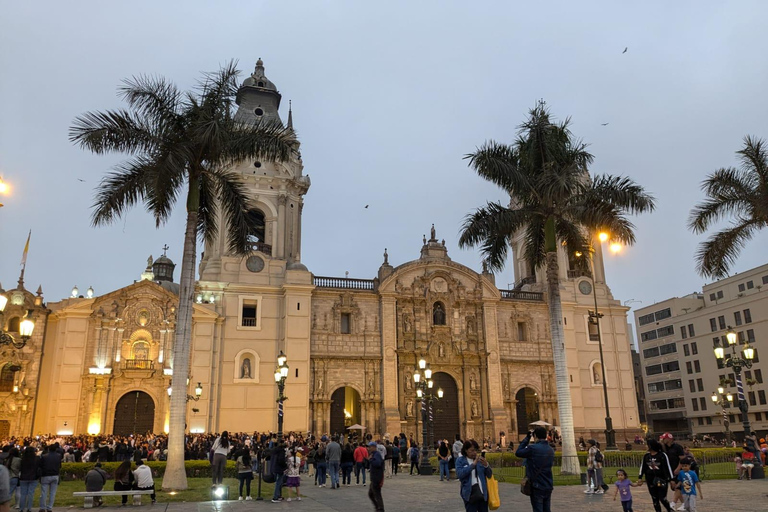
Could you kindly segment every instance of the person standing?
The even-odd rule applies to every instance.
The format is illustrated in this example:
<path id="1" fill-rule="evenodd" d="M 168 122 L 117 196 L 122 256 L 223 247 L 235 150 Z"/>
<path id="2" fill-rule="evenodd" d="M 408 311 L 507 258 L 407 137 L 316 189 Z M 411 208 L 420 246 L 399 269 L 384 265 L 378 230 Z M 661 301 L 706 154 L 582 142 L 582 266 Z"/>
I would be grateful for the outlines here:
<path id="1" fill-rule="evenodd" d="M 351 486 L 351 476 L 354 465 L 354 451 L 350 443 L 346 443 L 343 448 L 341 454 L 340 465 L 342 473 L 342 481 L 341 485 Z"/>
<path id="2" fill-rule="evenodd" d="M 391 462 L 393 458 L 393 448 L 391 443 L 389 439 L 385 439 L 385 451 L 386 455 L 384 456 L 385 462 L 385 478 L 391 478 L 393 474 L 393 471 Z"/>
<path id="3" fill-rule="evenodd" d="M 19 449 L 16 447 L 12 447 L 9 452 L 7 460 L 5 461 L 9 472 L 9 481 L 10 487 L 9 491 L 12 498 L 15 496 L 16 508 L 19 508 L 20 504 L 20 494 L 19 483 L 21 460 Z"/>
<path id="4" fill-rule="evenodd" d="M 383 457 L 379 452 L 376 442 L 372 441 L 368 444 L 370 475 L 370 483 L 368 495 L 374 506 L 375 512 L 384 512 L 384 507 L 383 498 L 381 492 L 384 482 L 384 467 L 385 463 Z"/>
<path id="5" fill-rule="evenodd" d="M 526 476 L 531 482 L 531 492 L 530 499 L 533 512 L 551 512 L 551 496 L 553 488 L 553 479 L 552 468 L 554 461 L 554 451 L 547 441 L 547 433 L 545 429 L 539 426 L 527 435 L 518 447 L 515 453 L 517 457 L 526 459 Z M 535 443 L 530 442 L 535 437 Z"/>
<path id="6" fill-rule="evenodd" d="M 488 497 L 487 478 L 492 476 L 492 470 L 483 456 L 478 454 L 479 446 L 474 440 L 467 440 L 462 447 L 461 455 L 456 462 L 456 477 L 461 481 L 460 495 L 464 502 L 466 512 L 488 512 Z"/>
<path id="7" fill-rule="evenodd" d="M 697 474 L 692 469 L 692 459 L 686 457 L 681 460 L 681 471 L 677 474 L 677 479 L 681 493 L 683 497 L 684 510 L 687 512 L 696 512 L 697 489 L 700 498 L 703 499 L 703 494 L 701 488 L 701 484 Z"/>
<path id="8" fill-rule="evenodd" d="M 251 482 L 253 479 L 253 473 L 252 462 L 249 448 L 246 446 L 236 460 L 236 466 L 237 476 L 239 483 L 238 500 L 241 501 L 245 499 L 249 501 L 252 500 L 251 493 Z M 246 493 L 244 497 L 243 493 L 244 485 Z"/>
<path id="9" fill-rule="evenodd" d="M 287 468 L 286 453 L 285 454 L 286 448 L 284 442 L 278 442 L 272 450 L 271 461 L 271 465 L 270 465 L 272 473 L 275 477 L 274 490 L 272 501 L 274 503 L 282 501 L 282 488 L 284 481 Z"/>
<path id="10" fill-rule="evenodd" d="M 38 482 L 38 478 L 37 473 L 39 465 L 39 458 L 34 447 L 30 446 L 26 446 L 22 455 L 21 459 L 19 483 L 20 489 L 20 508 L 21 512 L 30 512 L 33 505 L 33 498 Z"/>
<path id="11" fill-rule="evenodd" d="M 685 452 L 683 448 L 680 444 L 674 442 L 674 438 L 671 433 L 665 432 L 660 438 L 663 451 L 667 456 L 672 472 L 670 480 L 672 482 L 671 486 L 674 491 L 672 503 L 673 510 L 678 500 L 680 503 L 678 510 L 683 510 L 683 498 L 680 491 L 674 483 L 677 475 L 681 469 L 680 460 L 685 456 Z"/>
<path id="12" fill-rule="evenodd" d="M 326 457 L 328 462 L 328 466 L 331 478 L 332 489 L 337 489 L 339 486 L 339 476 L 341 456 L 341 447 L 337 440 L 337 436 L 334 435 L 331 441 L 326 448 Z"/>
<path id="13" fill-rule="evenodd" d="M 392 446 L 392 472 L 393 476 L 397 475 L 399 467 L 400 459 L 400 450 L 399 443 L 395 442 Z"/>
<path id="14" fill-rule="evenodd" d="M 135 481 L 134 484 L 136 490 L 149 490 L 153 491 L 150 496 L 152 505 L 156 502 L 155 486 L 150 468 L 144 464 L 142 460 L 139 460 L 136 464 L 136 468 L 133 472 Z"/>
<path id="15" fill-rule="evenodd" d="M 40 512 L 52 512 L 56 493 L 59 481 L 59 475 L 61 470 L 62 456 L 59 450 L 59 443 L 54 443 L 53 445 L 49 445 L 46 452 L 40 459 L 41 477 L 40 479 L 41 483 Z"/>
<path id="16" fill-rule="evenodd" d="M 224 430 L 219 437 L 215 440 L 211 449 L 212 455 L 211 463 L 212 465 L 212 482 L 214 486 L 222 484 L 227 457 L 231 448 L 228 432 Z"/>
<path id="17" fill-rule="evenodd" d="M 451 452 L 445 442 L 441 441 L 437 452 L 439 464 L 440 481 L 447 480 L 445 481 L 450 481 L 449 464 L 450 464 Z"/>
<path id="18" fill-rule="evenodd" d="M 353 457 L 355 464 L 355 469 L 356 485 L 360 485 L 360 474 L 362 473 L 363 486 L 367 485 L 366 484 L 366 472 L 365 468 L 366 462 L 368 458 L 368 451 L 365 447 L 361 441 L 358 446 L 353 453 Z"/>
<path id="19" fill-rule="evenodd" d="M 286 476 L 287 474 L 286 486 L 288 489 L 288 496 L 287 501 L 291 502 L 291 489 L 295 490 L 296 500 L 301 502 L 300 487 L 300 472 L 302 460 L 301 453 L 304 450 L 300 447 L 290 449 L 290 455 L 287 459 L 287 465 Z"/>
<path id="20" fill-rule="evenodd" d="M 130 458 L 125 458 L 115 471 L 114 476 L 115 481 L 113 487 L 115 491 L 131 490 L 134 482 L 134 476 L 131 470 L 131 462 Z M 127 503 L 128 495 L 122 495 L 122 504 L 124 507 Z"/>
<path id="21" fill-rule="evenodd" d="M 316 472 L 316 480 L 319 487 L 324 487 L 326 484 L 327 471 L 326 450 L 326 446 L 325 441 L 321 441 L 317 449 L 316 454 Z"/>
<path id="22" fill-rule="evenodd" d="M 654 439 L 649 439 L 647 443 L 647 452 L 643 457 L 639 473 L 638 479 L 641 480 L 644 476 L 651 496 L 654 508 L 656 512 L 661 512 L 661 506 L 663 505 L 667 512 L 671 512 L 673 510 L 666 497 L 668 490 L 668 484 L 674 477 L 667 455 L 662 451 L 662 447 L 660 443 Z"/>
<path id="23" fill-rule="evenodd" d="M 603 467 L 604 457 L 599 448 L 599 444 L 595 439 L 590 439 L 588 442 L 589 448 L 587 461 L 588 467 L 588 471 L 593 471 L 594 475 L 594 494 L 603 494 L 609 488 L 605 483 L 603 479 Z"/>
<path id="24" fill-rule="evenodd" d="M 420 475 L 419 460 L 420 453 L 418 445 L 414 442 L 409 450 L 410 466 L 410 475 L 413 475 L 413 469 L 415 468 L 417 471 L 417 475 Z"/>

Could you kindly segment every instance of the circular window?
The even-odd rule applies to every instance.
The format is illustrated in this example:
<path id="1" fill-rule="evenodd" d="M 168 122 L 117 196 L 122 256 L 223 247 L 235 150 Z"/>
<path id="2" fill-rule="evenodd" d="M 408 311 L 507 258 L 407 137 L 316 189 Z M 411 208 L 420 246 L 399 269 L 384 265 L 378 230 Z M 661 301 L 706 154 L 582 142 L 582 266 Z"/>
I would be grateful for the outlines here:
<path id="1" fill-rule="evenodd" d="M 264 82 L 259 81 L 261 82 L 257 82 L 257 86 L 260 87 L 264 87 Z"/>
<path id="2" fill-rule="evenodd" d="M 253 163 L 256 168 L 260 168 L 262 166 L 261 162 L 257 161 Z"/>
<path id="3" fill-rule="evenodd" d="M 256 108 L 254 111 L 255 115 L 258 116 L 262 116 L 264 113 L 263 109 L 259 108 Z"/>

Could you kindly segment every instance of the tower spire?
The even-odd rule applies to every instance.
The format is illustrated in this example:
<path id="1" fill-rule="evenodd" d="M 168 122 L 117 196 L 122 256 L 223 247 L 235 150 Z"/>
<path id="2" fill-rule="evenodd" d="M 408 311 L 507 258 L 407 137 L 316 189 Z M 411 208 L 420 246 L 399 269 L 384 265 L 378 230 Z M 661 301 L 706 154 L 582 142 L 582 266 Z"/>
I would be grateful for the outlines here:
<path id="1" fill-rule="evenodd" d="M 292 102 L 293 101 L 289 100 L 289 113 L 287 123 L 287 128 L 291 130 L 293 130 L 292 110 Z"/>

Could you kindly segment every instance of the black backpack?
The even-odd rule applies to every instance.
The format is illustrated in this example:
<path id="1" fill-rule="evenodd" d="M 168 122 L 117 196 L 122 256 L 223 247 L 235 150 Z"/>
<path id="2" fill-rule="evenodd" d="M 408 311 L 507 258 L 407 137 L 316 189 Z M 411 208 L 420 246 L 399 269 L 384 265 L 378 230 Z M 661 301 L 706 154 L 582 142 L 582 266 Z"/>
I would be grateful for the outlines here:
<path id="1" fill-rule="evenodd" d="M 601 451 L 598 449 L 595 455 L 594 460 L 594 461 L 598 463 L 602 463 L 604 461 L 604 457 Z"/>

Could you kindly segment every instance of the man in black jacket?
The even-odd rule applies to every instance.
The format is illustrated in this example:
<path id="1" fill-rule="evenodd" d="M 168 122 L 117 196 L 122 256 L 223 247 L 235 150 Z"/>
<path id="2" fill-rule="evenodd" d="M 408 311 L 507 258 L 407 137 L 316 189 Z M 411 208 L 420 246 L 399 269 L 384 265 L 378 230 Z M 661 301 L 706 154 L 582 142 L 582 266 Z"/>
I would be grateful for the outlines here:
<path id="1" fill-rule="evenodd" d="M 381 490 L 384 480 L 384 469 L 385 463 L 383 458 L 378 451 L 376 442 L 372 441 L 368 443 L 370 475 L 370 483 L 368 495 L 374 506 L 376 512 L 384 512 L 384 508 L 383 499 L 381 494 Z"/>
<path id="2" fill-rule="evenodd" d="M 52 512 L 57 488 L 58 486 L 62 460 L 62 455 L 60 452 L 58 442 L 52 445 L 48 445 L 46 453 L 40 459 L 41 476 L 40 480 L 41 484 L 40 509 L 41 512 Z"/>
<path id="3" fill-rule="evenodd" d="M 285 444 L 281 442 L 276 444 L 272 451 L 271 462 L 271 470 L 275 477 L 274 490 L 272 502 L 279 502 L 283 500 L 282 495 L 282 487 L 284 479 L 284 475 L 287 465 L 285 451 Z"/>
<path id="4" fill-rule="evenodd" d="M 552 468 L 554 461 L 554 451 L 547 441 L 547 431 L 539 425 L 534 431 L 530 432 L 520 444 L 516 452 L 517 457 L 526 459 L 526 476 L 531 482 L 531 491 L 530 500 L 533 512 L 551 512 L 551 496 L 553 488 L 553 479 Z M 531 443 L 532 438 L 535 438 L 535 442 Z"/>

